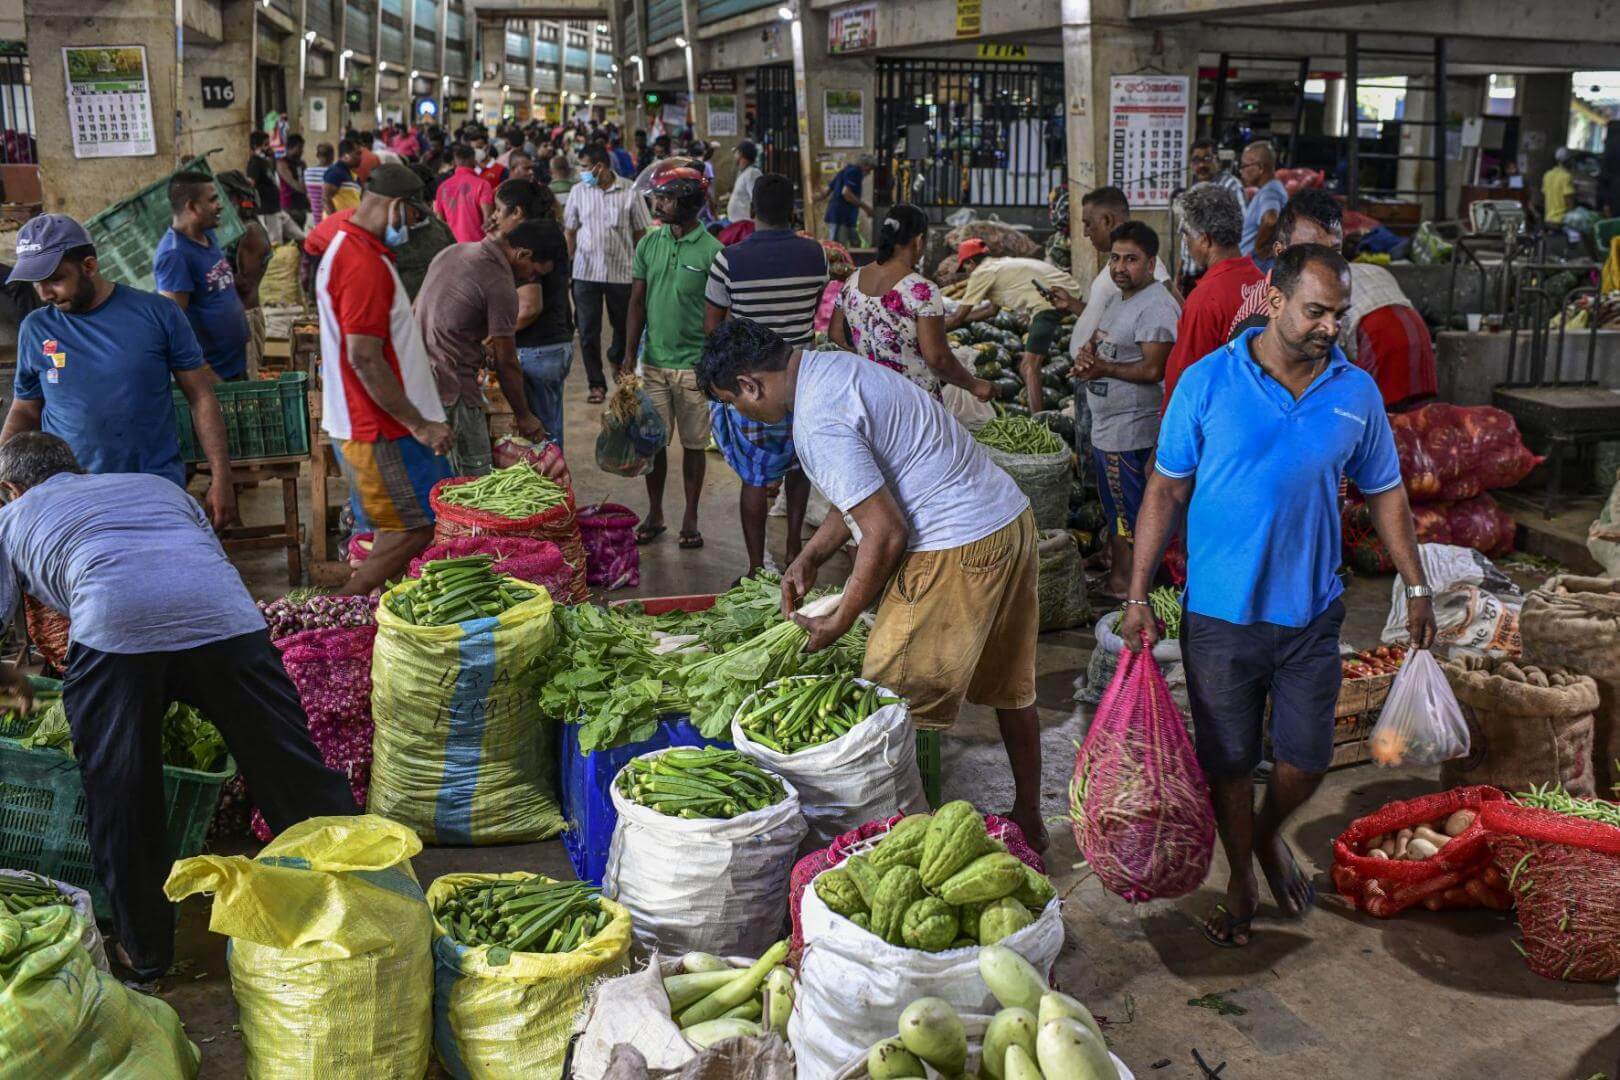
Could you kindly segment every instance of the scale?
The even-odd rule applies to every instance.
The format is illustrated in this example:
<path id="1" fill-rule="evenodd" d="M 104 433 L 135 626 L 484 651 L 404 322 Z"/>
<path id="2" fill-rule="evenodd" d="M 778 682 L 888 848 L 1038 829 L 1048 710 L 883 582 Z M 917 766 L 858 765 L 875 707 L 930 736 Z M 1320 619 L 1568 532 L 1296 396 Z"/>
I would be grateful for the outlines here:
<path id="1" fill-rule="evenodd" d="M 1476 200 L 1469 206 L 1471 230 L 1476 234 L 1495 234 L 1509 240 L 1523 234 L 1527 221 L 1524 205 L 1515 200 Z"/>

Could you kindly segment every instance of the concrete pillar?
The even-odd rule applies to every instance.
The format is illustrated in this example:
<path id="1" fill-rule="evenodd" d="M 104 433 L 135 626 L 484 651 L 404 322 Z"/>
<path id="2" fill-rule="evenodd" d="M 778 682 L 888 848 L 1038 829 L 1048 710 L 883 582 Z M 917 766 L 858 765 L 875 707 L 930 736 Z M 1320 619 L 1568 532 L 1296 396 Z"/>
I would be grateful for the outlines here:
<path id="1" fill-rule="evenodd" d="M 700 106 L 698 101 L 696 72 L 698 68 L 698 54 L 701 48 L 705 51 L 705 71 L 706 67 L 706 48 L 699 43 L 697 31 L 700 24 L 697 0 L 682 0 L 684 36 L 687 43 L 684 51 L 685 80 L 688 100 L 687 121 L 694 131 L 701 130 L 697 113 Z M 704 109 L 705 114 L 702 119 L 706 124 L 706 103 Z"/>
<path id="2" fill-rule="evenodd" d="M 805 226 L 812 234 L 825 239 L 829 235 L 824 221 L 825 205 L 813 203 L 813 197 L 823 191 L 837 170 L 860 155 L 874 152 L 877 85 L 875 59 L 865 55 L 846 56 L 827 53 L 827 12 L 801 9 L 801 15 L 791 23 L 790 32 L 795 81 Z M 857 147 L 830 147 L 826 144 L 824 116 L 827 91 L 857 91 L 862 94 L 864 143 Z M 863 215 L 859 228 L 869 238 L 875 235 L 874 224 Z M 868 174 L 862 197 L 870 204 L 872 194 L 872 179 Z"/>
<path id="3" fill-rule="evenodd" d="M 1520 117 L 1520 166 L 1528 188 L 1539 191 L 1543 174 L 1554 165 L 1556 149 L 1566 145 L 1568 133 L 1569 107 L 1572 90 L 1570 74 L 1565 73 L 1518 75 L 1517 107 Z"/>
<path id="4" fill-rule="evenodd" d="M 594 19 L 587 22 L 587 62 L 583 90 L 587 102 L 591 101 L 595 92 L 595 66 L 598 44 L 597 23 Z"/>
<path id="5" fill-rule="evenodd" d="M 1106 186 L 1110 144 L 1110 76 L 1150 69 L 1191 78 L 1190 91 L 1197 94 L 1197 24 L 1183 24 L 1157 29 L 1131 24 L 1128 19 L 1129 0 L 1062 0 L 1068 155 L 1073 271 L 1080 283 L 1088 283 L 1098 268 L 1095 252 L 1085 239 L 1081 222 L 1081 197 L 1095 187 Z M 1166 252 L 1172 248 L 1167 209 L 1135 211 L 1132 215 L 1155 229 Z"/>
<path id="6" fill-rule="evenodd" d="M 619 67 L 613 80 L 613 95 L 616 99 L 625 147 L 633 151 L 632 133 L 635 127 L 632 115 L 627 105 L 626 86 L 629 76 L 629 68 L 623 35 L 624 19 L 624 0 L 608 0 L 609 23 L 611 31 L 613 62 Z"/>
<path id="7" fill-rule="evenodd" d="M 213 168 L 238 167 L 246 154 L 248 134 L 253 125 L 252 104 L 257 42 L 255 4 L 223 4 L 218 41 L 207 42 L 189 35 L 184 42 L 181 123 L 178 152 L 184 156 L 202 154 L 217 147 L 223 151 L 211 158 Z M 202 81 L 205 77 L 230 79 L 235 97 L 227 108 L 205 108 L 202 97 Z"/>

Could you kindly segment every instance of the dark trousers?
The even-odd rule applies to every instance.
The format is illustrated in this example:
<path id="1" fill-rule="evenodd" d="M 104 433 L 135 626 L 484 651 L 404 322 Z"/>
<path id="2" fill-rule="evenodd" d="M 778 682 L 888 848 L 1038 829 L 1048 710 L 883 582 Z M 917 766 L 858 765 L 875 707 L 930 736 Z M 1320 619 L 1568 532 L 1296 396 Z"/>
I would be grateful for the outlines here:
<path id="1" fill-rule="evenodd" d="M 605 303 L 613 335 L 608 351 L 608 362 L 615 368 L 623 362 L 626 353 L 625 328 L 632 285 L 574 280 L 572 284 L 576 320 L 580 341 L 581 358 L 585 366 L 589 388 L 605 389 L 607 385 L 601 359 L 602 308 Z"/>
<path id="2" fill-rule="evenodd" d="M 116 932 L 137 974 L 145 980 L 160 977 L 173 963 L 174 911 L 162 890 L 175 855 L 168 846 L 162 766 L 162 719 L 172 701 L 193 705 L 220 730 L 269 826 L 278 832 L 310 816 L 358 813 L 346 778 L 326 766 L 310 737 L 299 698 L 264 630 L 185 650 L 137 654 L 113 654 L 70 643 L 63 689 L 63 701 L 85 790 L 88 837 L 97 873 L 111 898 Z"/>

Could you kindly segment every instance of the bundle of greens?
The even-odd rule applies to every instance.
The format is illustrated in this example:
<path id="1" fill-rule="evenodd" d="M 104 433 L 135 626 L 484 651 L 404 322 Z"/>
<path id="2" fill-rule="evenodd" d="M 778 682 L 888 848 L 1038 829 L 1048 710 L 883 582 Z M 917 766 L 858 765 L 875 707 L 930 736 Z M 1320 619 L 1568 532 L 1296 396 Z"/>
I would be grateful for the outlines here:
<path id="1" fill-rule="evenodd" d="M 558 721 L 580 723 L 579 737 L 581 752 L 592 752 L 652 738 L 662 714 L 684 710 L 686 701 L 673 675 L 681 663 L 676 653 L 658 653 L 650 617 L 627 610 L 582 605 L 554 609 L 560 637 L 550 656 L 549 670 L 539 698 L 543 713 Z"/>
<path id="2" fill-rule="evenodd" d="M 163 761 L 168 765 L 207 772 L 218 769 L 227 755 L 227 747 L 219 731 L 194 708 L 181 702 L 173 702 L 162 720 Z M 18 739 L 27 748 L 50 748 L 73 756 L 69 724 L 61 700 L 57 698 L 35 713 L 33 727 Z"/>

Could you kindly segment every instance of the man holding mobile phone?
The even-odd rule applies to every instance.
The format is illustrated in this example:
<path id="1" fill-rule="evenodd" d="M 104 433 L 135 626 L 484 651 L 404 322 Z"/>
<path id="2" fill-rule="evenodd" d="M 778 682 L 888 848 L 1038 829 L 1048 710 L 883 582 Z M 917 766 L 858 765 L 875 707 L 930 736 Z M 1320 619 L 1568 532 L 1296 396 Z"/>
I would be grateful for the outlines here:
<path id="1" fill-rule="evenodd" d="M 1040 371 L 1062 320 L 1062 313 L 1056 309 L 1053 289 L 1057 287 L 1079 293 L 1079 285 L 1071 275 L 1042 260 L 1012 257 L 992 258 L 983 239 L 972 238 L 959 245 L 958 267 L 969 275 L 960 303 L 970 307 L 986 300 L 996 308 L 1004 307 L 1029 313 L 1030 322 L 1019 364 L 1019 372 L 1024 382 L 1031 412 L 1040 412 L 1044 404 Z"/>

